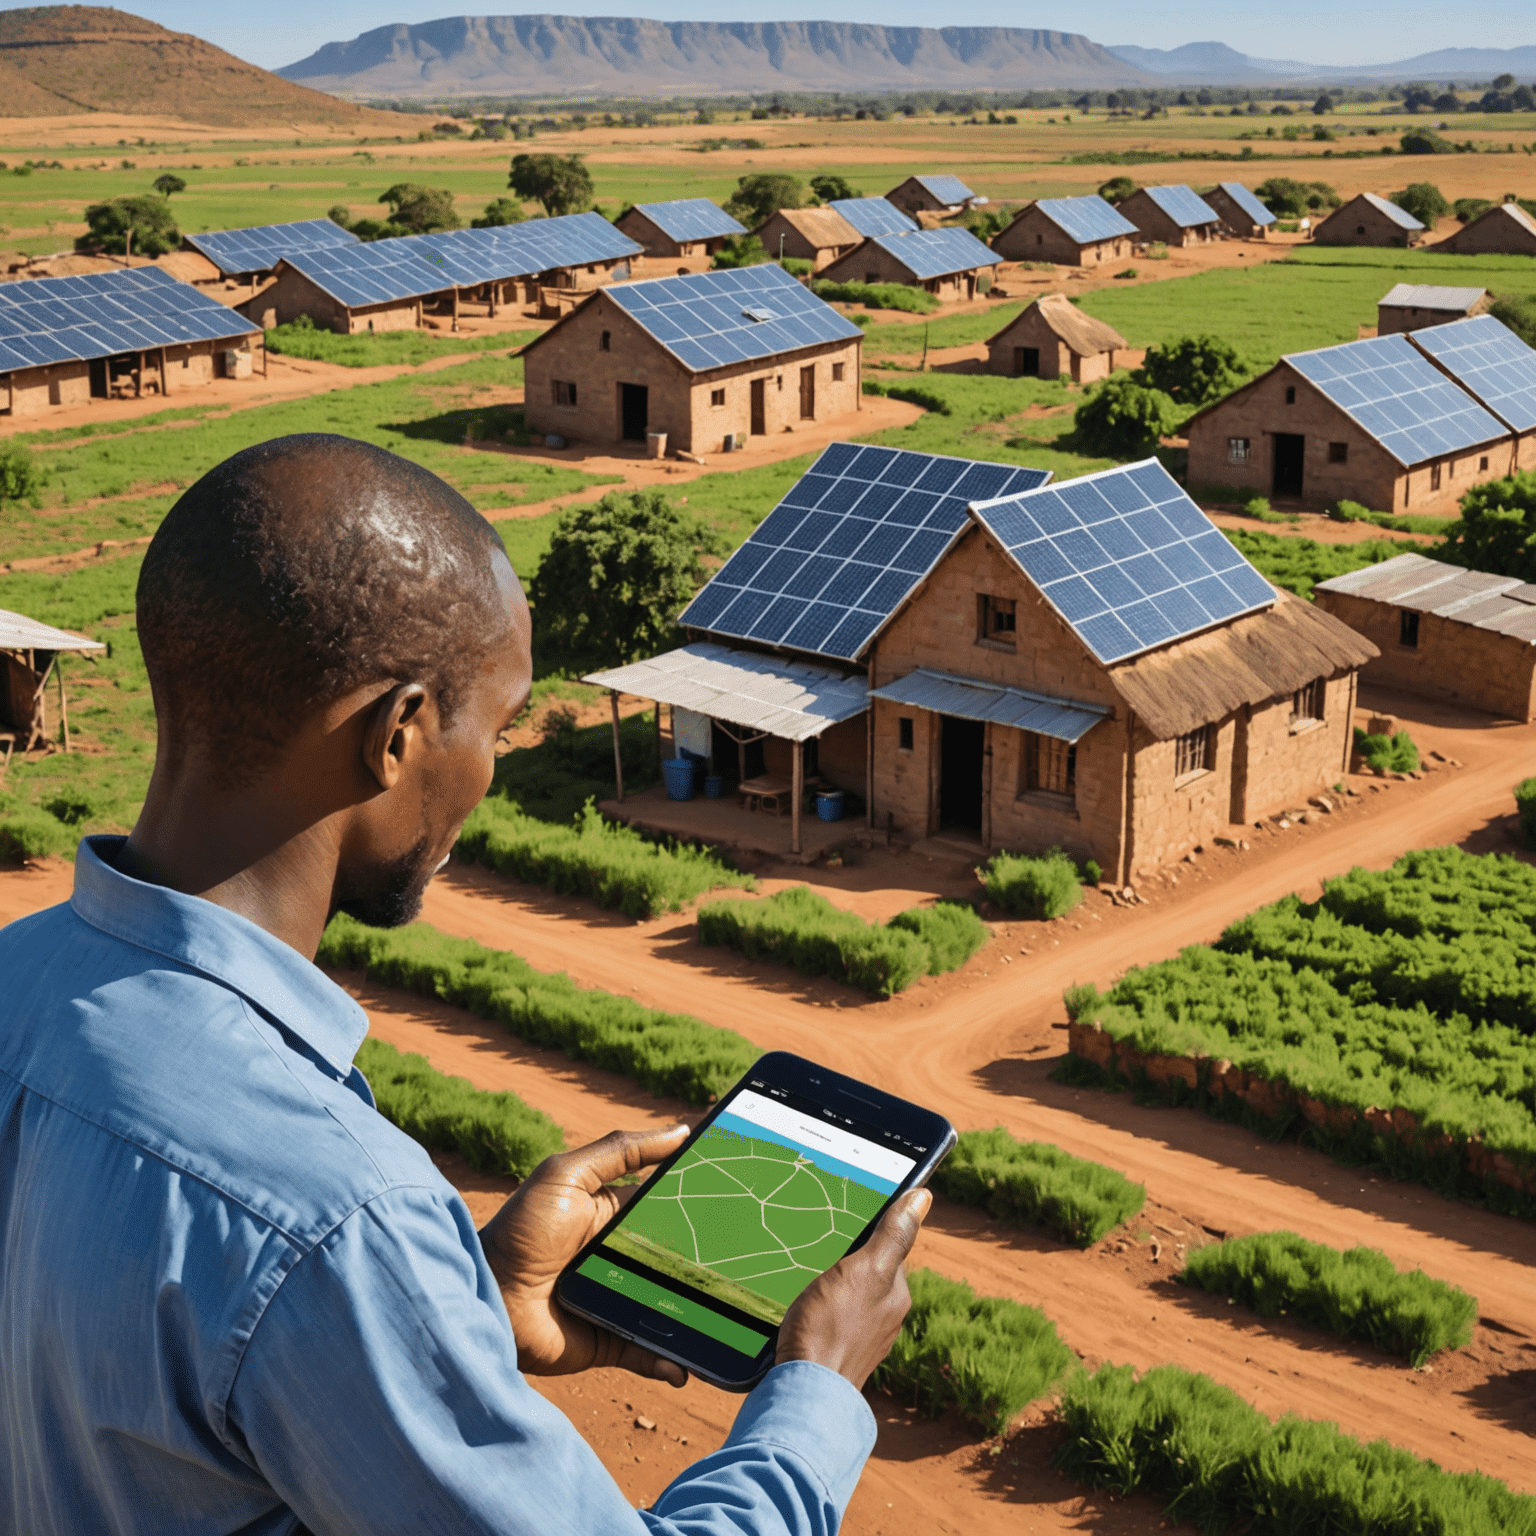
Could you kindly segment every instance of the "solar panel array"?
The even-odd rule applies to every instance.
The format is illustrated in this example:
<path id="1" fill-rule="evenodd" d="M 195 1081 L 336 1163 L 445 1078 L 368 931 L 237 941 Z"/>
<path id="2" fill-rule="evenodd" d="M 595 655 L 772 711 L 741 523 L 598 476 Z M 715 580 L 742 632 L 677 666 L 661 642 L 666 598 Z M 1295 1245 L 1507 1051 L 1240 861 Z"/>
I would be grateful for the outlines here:
<path id="1" fill-rule="evenodd" d="M 1111 664 L 1276 602 L 1276 593 L 1191 500 L 1156 459 L 1149 460 L 1005 499 L 974 503 L 973 511 L 1100 661 Z"/>
<path id="2" fill-rule="evenodd" d="M 860 338 L 863 331 L 773 263 L 751 267 L 621 284 L 606 288 L 605 294 L 691 371 L 699 372 L 825 343 Z"/>
<path id="3" fill-rule="evenodd" d="M 358 244 L 357 237 L 327 218 L 206 233 L 186 236 L 188 244 L 211 261 L 226 275 L 241 275 L 270 270 L 284 257 L 294 252 Z"/>
<path id="4" fill-rule="evenodd" d="M 968 525 L 968 504 L 1046 484 L 1051 472 L 871 446 L 832 443 L 696 597 L 679 619 L 681 625 L 848 661 L 856 660 Z"/>
<path id="5" fill-rule="evenodd" d="M 1536 429 L 1536 352 L 1514 333 L 1489 314 L 1428 327 L 1409 333 L 1413 345 L 1428 355 L 1469 393 L 1514 430 L 1522 432 Z"/>
<path id="6" fill-rule="evenodd" d="M 1040 199 L 1035 205 L 1071 238 L 1081 244 L 1136 235 L 1138 229 L 1103 198 L 1094 195 L 1059 199 Z"/>
<path id="7" fill-rule="evenodd" d="M 0 284 L 0 372 L 103 357 L 205 340 L 222 340 L 245 335 L 257 329 L 248 319 L 190 285 L 177 281 L 159 267 L 143 267 L 88 275 L 30 280 Z"/>
<path id="8" fill-rule="evenodd" d="M 1178 225 L 1187 228 L 1218 221 L 1218 214 L 1186 184 L 1145 187 L 1145 192 L 1158 208 Z"/>
<path id="9" fill-rule="evenodd" d="M 962 204 L 972 199 L 975 195 L 957 176 L 945 174 L 918 176 L 912 178 L 940 202 L 949 205 Z"/>
<path id="10" fill-rule="evenodd" d="M 1002 259 L 966 229 L 949 227 L 874 238 L 873 244 L 894 257 L 918 280 L 929 280 L 1000 263 Z"/>
<path id="11" fill-rule="evenodd" d="M 636 205 L 636 209 L 672 240 L 680 242 L 702 240 L 747 233 L 744 226 L 708 198 L 692 198 Z"/>
<path id="12" fill-rule="evenodd" d="M 1406 467 L 1503 436 L 1505 427 L 1421 355 L 1400 333 L 1288 356 L 1284 359 Z"/>
<path id="13" fill-rule="evenodd" d="M 919 228 L 917 222 L 885 198 L 877 197 L 861 197 L 857 198 L 832 200 L 827 206 L 842 216 L 860 235 L 868 237 L 909 232 Z"/>
<path id="14" fill-rule="evenodd" d="M 1233 181 L 1219 183 L 1220 187 L 1234 203 L 1258 225 L 1266 226 L 1275 222 L 1275 216 L 1259 198 L 1244 184 Z"/>
<path id="15" fill-rule="evenodd" d="M 1421 230 L 1425 228 L 1424 224 L 1401 207 L 1374 193 L 1366 192 L 1360 195 L 1373 207 L 1401 227 L 1408 230 Z"/>

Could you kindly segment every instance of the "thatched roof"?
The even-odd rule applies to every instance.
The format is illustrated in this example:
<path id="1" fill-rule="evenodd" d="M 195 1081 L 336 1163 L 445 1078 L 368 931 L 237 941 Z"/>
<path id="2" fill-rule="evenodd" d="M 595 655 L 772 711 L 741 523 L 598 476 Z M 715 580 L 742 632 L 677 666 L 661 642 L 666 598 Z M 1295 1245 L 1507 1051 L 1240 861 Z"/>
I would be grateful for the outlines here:
<path id="1" fill-rule="evenodd" d="M 781 209 L 779 216 L 801 234 L 813 247 L 824 248 L 859 244 L 863 237 L 837 210 L 827 208 Z"/>
<path id="2" fill-rule="evenodd" d="M 1040 297 L 991 339 L 995 341 L 1033 314 L 1038 315 L 1055 335 L 1079 356 L 1088 357 L 1107 352 L 1128 349 L 1129 343 L 1112 327 L 1077 308 L 1064 294 L 1053 294 Z"/>
<path id="3" fill-rule="evenodd" d="M 1171 739 L 1223 718 L 1242 705 L 1266 702 L 1291 693 L 1316 679 L 1359 667 L 1380 654 L 1376 647 L 1341 621 L 1304 600 L 1282 591 L 1275 606 L 1139 656 L 1108 671 L 1115 688 L 1158 740 Z"/>

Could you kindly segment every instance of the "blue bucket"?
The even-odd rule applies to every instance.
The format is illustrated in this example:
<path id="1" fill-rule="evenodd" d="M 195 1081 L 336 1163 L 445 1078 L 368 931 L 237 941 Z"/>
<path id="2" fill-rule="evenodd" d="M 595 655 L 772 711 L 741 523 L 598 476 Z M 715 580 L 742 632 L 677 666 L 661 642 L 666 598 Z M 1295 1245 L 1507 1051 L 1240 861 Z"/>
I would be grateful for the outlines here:
<path id="1" fill-rule="evenodd" d="M 666 760 L 662 766 L 668 798 L 675 801 L 687 801 L 693 799 L 695 783 L 695 764 L 690 758 L 680 757 Z"/>
<path id="2" fill-rule="evenodd" d="M 704 782 L 704 793 L 707 798 L 721 798 L 724 780 L 722 775 L 706 775 Z"/>
<path id="3" fill-rule="evenodd" d="M 819 819 L 824 822 L 837 822 L 842 819 L 844 808 L 844 795 L 842 790 L 824 790 L 818 792 L 816 798 L 816 811 Z"/>

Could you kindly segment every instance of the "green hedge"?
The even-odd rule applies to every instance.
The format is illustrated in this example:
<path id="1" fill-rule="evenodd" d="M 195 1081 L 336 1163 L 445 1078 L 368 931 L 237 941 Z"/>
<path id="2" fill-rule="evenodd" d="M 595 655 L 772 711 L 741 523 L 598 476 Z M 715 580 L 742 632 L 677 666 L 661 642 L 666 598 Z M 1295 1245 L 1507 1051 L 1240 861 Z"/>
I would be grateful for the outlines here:
<path id="1" fill-rule="evenodd" d="M 368 1079 L 381 1114 L 428 1149 L 458 1152 L 478 1171 L 524 1178 L 546 1157 L 565 1149 L 563 1133 L 552 1119 L 511 1093 L 479 1090 L 465 1079 L 437 1071 L 423 1056 L 400 1052 L 385 1042 L 365 1038 L 357 1053 L 356 1064 Z"/>
<path id="2" fill-rule="evenodd" d="M 1371 768 L 1380 772 L 1411 773 L 1420 767 L 1420 758 L 1415 744 L 1406 731 L 1399 731 L 1395 735 L 1369 734 L 1357 726 L 1354 731 L 1354 749 Z"/>
<path id="3" fill-rule="evenodd" d="M 814 280 L 811 287 L 816 296 L 827 302 L 861 304 L 870 309 L 883 309 L 916 313 L 931 313 L 940 307 L 939 300 L 925 290 L 899 283 L 842 283 L 825 280 Z"/>
<path id="4" fill-rule="evenodd" d="M 1514 795 L 1525 846 L 1529 849 L 1536 849 L 1536 778 L 1527 778 L 1515 786 Z"/>
<path id="5" fill-rule="evenodd" d="M 999 1220 L 1042 1224 L 1081 1246 L 1086 1247 L 1142 1210 L 1146 1188 L 1104 1165 L 1075 1157 L 1050 1144 L 1019 1141 L 1000 1126 L 988 1131 L 966 1131 L 931 1180 L 934 1191 L 960 1203 L 980 1207 Z"/>
<path id="6" fill-rule="evenodd" d="M 664 1013 L 602 990 L 578 988 L 566 975 L 538 972 L 517 955 L 446 935 L 422 923 L 395 930 L 372 929 L 340 914 L 327 927 L 317 959 L 324 966 L 365 968 L 370 979 L 434 996 L 502 1025 L 534 1045 L 559 1047 L 567 1055 L 629 1077 L 655 1093 L 674 1096 L 696 1105 L 708 1104 L 740 1078 L 761 1053 L 742 1036 L 683 1014 Z"/>
<path id="7" fill-rule="evenodd" d="M 1024 856 L 1001 852 L 977 870 L 990 898 L 1011 917 L 1050 919 L 1062 916 L 1074 909 L 1083 897 L 1081 880 L 1074 862 L 1058 848 L 1039 856 Z"/>
<path id="8" fill-rule="evenodd" d="M 1236 1393 L 1208 1378 L 1171 1365 L 1149 1370 L 1138 1382 L 1131 1367 L 1104 1365 L 1092 1376 L 1081 1372 L 1066 1383 L 1060 1413 L 1070 1435 L 1056 1462 L 1073 1476 L 1124 1497 L 1139 1490 L 1167 1500 L 1167 1512 L 1177 1523 L 1187 1518 L 1206 1536 L 1238 1531 L 1254 1536 L 1304 1532 L 1401 1536 L 1536 1536 L 1536 1500 L 1480 1473 L 1452 1474 L 1382 1440 L 1364 1444 L 1342 1433 L 1336 1425 L 1288 1416 L 1273 1424 Z"/>
<path id="9" fill-rule="evenodd" d="M 1076 1362 L 1076 1357 L 1060 1338 L 1054 1325 L 1039 1309 L 1004 1298 L 978 1296 L 968 1283 L 947 1279 L 925 1268 L 907 1274 L 913 1305 L 899 1337 L 875 1376 L 876 1385 L 911 1398 L 920 1407 L 934 1416 L 952 1407 L 988 1435 L 1002 1434 L 1021 1410 L 1053 1388 Z"/>
<path id="10" fill-rule="evenodd" d="M 628 826 L 607 821 L 589 799 L 571 826 L 561 826 L 530 816 L 508 801 L 489 796 L 467 817 L 458 842 L 458 852 L 508 876 L 544 886 L 558 893 L 588 896 L 604 907 L 616 907 L 632 918 L 643 919 L 674 911 L 710 889 L 732 886 L 755 890 L 755 880 L 727 867 L 709 848 L 652 843 Z"/>
<path id="11" fill-rule="evenodd" d="M 942 901 L 931 906 L 911 908 L 897 914 L 887 924 L 888 928 L 913 933 L 928 946 L 929 953 L 928 974 L 937 975 L 959 968 L 991 939 L 991 931 L 970 905 L 961 903 Z"/>

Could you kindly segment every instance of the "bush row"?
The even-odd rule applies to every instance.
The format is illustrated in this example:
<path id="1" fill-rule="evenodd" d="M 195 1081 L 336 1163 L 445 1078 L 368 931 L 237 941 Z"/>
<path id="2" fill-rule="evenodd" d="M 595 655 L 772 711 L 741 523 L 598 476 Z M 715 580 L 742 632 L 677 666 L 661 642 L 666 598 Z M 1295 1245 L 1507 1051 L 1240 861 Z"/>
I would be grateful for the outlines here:
<path id="1" fill-rule="evenodd" d="M 898 283 L 866 283 L 817 280 L 812 282 L 811 287 L 816 296 L 829 303 L 838 302 L 863 305 L 871 309 L 884 309 L 914 313 L 930 313 L 940 308 L 938 299 L 921 289 Z"/>
<path id="2" fill-rule="evenodd" d="M 546 1157 L 566 1149 L 562 1131 L 552 1119 L 511 1093 L 478 1090 L 468 1080 L 439 1072 L 422 1056 L 401 1052 L 386 1043 L 368 1037 L 359 1048 L 355 1063 L 369 1081 L 380 1113 L 428 1149 L 457 1152 L 478 1171 L 524 1178 Z"/>
<path id="3" fill-rule="evenodd" d="M 1514 794 L 1525 847 L 1529 849 L 1536 849 L 1536 778 L 1528 778 L 1515 785 Z"/>
<path id="4" fill-rule="evenodd" d="M 1425 1275 L 1421 1269 L 1401 1274 L 1382 1251 L 1361 1246 L 1344 1251 L 1306 1240 L 1291 1232 L 1273 1232 L 1235 1239 L 1197 1249 L 1188 1256 L 1181 1281 L 1232 1298 L 1267 1318 L 1286 1312 L 1313 1326 L 1405 1356 L 1415 1368 L 1441 1350 L 1469 1344 L 1478 1306 L 1476 1299 L 1459 1288 Z"/>
<path id="5" fill-rule="evenodd" d="M 875 1375 L 876 1384 L 898 1394 L 910 1393 L 915 1405 L 934 1416 L 953 1407 L 986 1435 L 1002 1434 L 1021 1410 L 1053 1388 L 1076 1362 L 1076 1357 L 1060 1338 L 1054 1325 L 1039 1309 L 1004 1298 L 978 1296 L 969 1284 L 945 1278 L 925 1268 L 907 1274 L 913 1304 L 899 1337 Z"/>
<path id="6" fill-rule="evenodd" d="M 1026 856 L 1000 852 L 976 871 L 991 899 L 1010 916 L 1046 920 L 1063 916 L 1075 908 L 1082 899 L 1084 878 L 1073 861 L 1061 849 L 1053 849 L 1041 856 Z M 1092 863 L 1085 871 L 1087 878 L 1096 881 L 1102 873 L 1098 866 Z"/>
<path id="7" fill-rule="evenodd" d="M 632 828 L 605 820 L 589 798 L 572 825 L 558 825 L 529 816 L 509 801 L 489 796 L 467 818 L 458 841 L 458 852 L 507 876 L 545 886 L 556 892 L 590 897 L 603 907 L 616 907 L 632 918 L 642 919 L 680 910 L 683 904 L 712 889 L 729 886 L 754 889 L 755 880 L 729 868 L 708 848 L 650 842 Z"/>
<path id="8" fill-rule="evenodd" d="M 1000 1126 L 991 1130 L 961 1132 L 957 1145 L 931 1179 L 934 1191 L 959 1203 L 980 1207 L 999 1220 L 1044 1225 L 1080 1246 L 1089 1246 L 1110 1230 L 1140 1212 L 1145 1200 L 1145 1187 L 1106 1166 L 1073 1156 L 1050 1144 L 1019 1141 Z"/>
<path id="9" fill-rule="evenodd" d="M 452 937 L 420 923 L 396 930 L 371 929 L 342 914 L 331 920 L 316 958 L 325 966 L 365 968 L 370 979 L 430 995 L 500 1024 L 532 1044 L 557 1047 L 568 1055 L 629 1077 L 655 1093 L 674 1096 L 696 1105 L 707 1104 L 736 1082 L 761 1053 L 744 1037 L 686 1015 L 661 1012 L 601 990 L 578 988 L 566 975 L 539 972 L 513 953 L 489 949 L 472 940 Z"/>
<path id="10" fill-rule="evenodd" d="M 1170 1365 L 1150 1370 L 1138 1380 L 1130 1366 L 1103 1365 L 1095 1374 L 1078 1373 L 1065 1385 L 1060 1413 L 1070 1435 L 1056 1462 L 1073 1476 L 1123 1497 L 1139 1490 L 1167 1500 L 1167 1511 L 1177 1523 L 1187 1518 L 1207 1536 L 1238 1530 L 1252 1536 L 1309 1531 L 1367 1533 L 1371 1536 L 1536 1536 L 1536 1500 L 1480 1473 L 1452 1474 L 1382 1440 L 1363 1444 L 1328 1423 L 1287 1416 L 1274 1424 L 1238 1395 L 1210 1378 Z"/>

